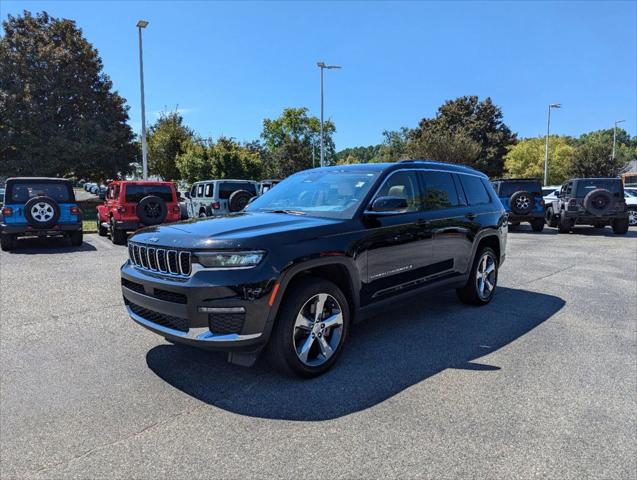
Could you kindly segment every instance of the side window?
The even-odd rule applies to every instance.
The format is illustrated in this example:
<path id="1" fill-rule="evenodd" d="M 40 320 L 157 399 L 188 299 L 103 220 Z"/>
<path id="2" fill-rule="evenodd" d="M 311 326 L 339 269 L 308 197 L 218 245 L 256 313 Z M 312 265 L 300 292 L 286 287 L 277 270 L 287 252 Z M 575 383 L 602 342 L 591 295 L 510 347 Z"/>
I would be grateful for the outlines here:
<path id="1" fill-rule="evenodd" d="M 212 183 L 207 183 L 205 186 L 205 196 L 208 197 L 212 197 L 213 195 L 213 188 L 214 184 Z"/>
<path id="2" fill-rule="evenodd" d="M 203 184 L 199 184 L 197 187 L 197 197 L 203 197 L 204 186 Z"/>
<path id="3" fill-rule="evenodd" d="M 404 198 L 407 202 L 407 212 L 417 211 L 420 207 L 420 200 L 418 195 L 419 189 L 417 179 L 415 173 L 410 171 L 399 171 L 389 176 L 377 194 L 375 198 L 387 196 Z"/>
<path id="4" fill-rule="evenodd" d="M 492 182 L 492 186 L 495 192 L 499 195 L 499 189 L 500 183 L 498 182 Z"/>
<path id="5" fill-rule="evenodd" d="M 459 176 L 465 193 L 467 198 L 468 204 L 472 206 L 488 204 L 490 203 L 491 199 L 481 179 L 476 176 L 461 174 Z"/>
<path id="6" fill-rule="evenodd" d="M 117 186 L 112 187 L 112 199 L 117 200 L 119 199 L 120 188 L 119 185 Z"/>
<path id="7" fill-rule="evenodd" d="M 458 195 L 452 174 L 444 172 L 426 171 L 426 170 L 421 173 L 421 178 L 424 190 L 423 200 L 427 209 L 431 210 L 451 208 L 459 206 L 459 202 Z"/>
<path id="8" fill-rule="evenodd" d="M 570 182 L 566 184 L 565 194 L 568 195 L 570 195 L 572 191 L 573 184 L 574 183 Z"/>
<path id="9" fill-rule="evenodd" d="M 196 189 L 197 187 L 198 186 L 194 185 L 191 187 L 190 194 L 191 197 L 195 197 L 196 193 Z"/>

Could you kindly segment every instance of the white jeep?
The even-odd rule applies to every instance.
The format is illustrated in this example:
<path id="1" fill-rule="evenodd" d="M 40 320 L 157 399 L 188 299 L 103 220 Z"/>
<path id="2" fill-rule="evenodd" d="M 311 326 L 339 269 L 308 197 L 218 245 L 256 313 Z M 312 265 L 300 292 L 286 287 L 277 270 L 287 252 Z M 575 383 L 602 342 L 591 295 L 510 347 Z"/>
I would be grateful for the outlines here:
<path id="1" fill-rule="evenodd" d="M 217 216 L 241 211 L 250 201 L 254 197 L 258 195 L 258 182 L 250 180 L 239 180 L 225 179 L 223 180 L 208 180 L 196 182 L 192 185 L 190 191 L 186 193 L 186 202 L 189 218 Z"/>

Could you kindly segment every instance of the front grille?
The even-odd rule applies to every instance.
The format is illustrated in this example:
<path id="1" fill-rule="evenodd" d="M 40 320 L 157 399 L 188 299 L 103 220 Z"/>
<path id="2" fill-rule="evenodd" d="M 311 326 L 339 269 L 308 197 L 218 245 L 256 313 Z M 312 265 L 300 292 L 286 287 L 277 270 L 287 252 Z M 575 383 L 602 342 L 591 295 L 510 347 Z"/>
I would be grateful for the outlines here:
<path id="1" fill-rule="evenodd" d="M 162 289 L 154 288 L 154 297 L 158 298 L 158 299 L 170 302 L 183 304 L 187 304 L 187 297 L 182 294 L 164 290 Z"/>
<path id="2" fill-rule="evenodd" d="M 131 301 L 126 301 L 126 303 L 132 312 L 146 320 L 168 328 L 184 332 L 188 332 L 188 323 L 186 319 L 175 317 L 150 310 L 130 302 Z"/>
<path id="3" fill-rule="evenodd" d="M 121 282 L 122 286 L 123 286 L 131 290 L 141 294 L 145 294 L 145 290 L 143 285 L 129 280 L 122 277 Z"/>
<path id="4" fill-rule="evenodd" d="M 209 329 L 214 334 L 221 334 L 240 333 L 243 326 L 245 314 L 243 313 L 211 313 L 209 316 Z"/>
<path id="5" fill-rule="evenodd" d="M 129 257 L 133 264 L 139 267 L 150 271 L 179 276 L 189 276 L 191 272 L 191 253 L 188 251 L 171 250 L 163 248 L 152 247 L 137 243 L 129 242 Z"/>

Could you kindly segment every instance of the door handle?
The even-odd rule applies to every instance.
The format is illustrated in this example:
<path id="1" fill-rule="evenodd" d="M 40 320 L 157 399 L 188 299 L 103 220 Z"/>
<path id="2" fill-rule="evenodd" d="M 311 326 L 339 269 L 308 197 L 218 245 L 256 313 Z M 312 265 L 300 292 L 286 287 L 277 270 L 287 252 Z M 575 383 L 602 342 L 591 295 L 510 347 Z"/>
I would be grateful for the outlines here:
<path id="1" fill-rule="evenodd" d="M 475 219 L 477 215 L 474 213 L 467 213 L 465 216 L 466 218 L 470 220 L 474 220 Z"/>

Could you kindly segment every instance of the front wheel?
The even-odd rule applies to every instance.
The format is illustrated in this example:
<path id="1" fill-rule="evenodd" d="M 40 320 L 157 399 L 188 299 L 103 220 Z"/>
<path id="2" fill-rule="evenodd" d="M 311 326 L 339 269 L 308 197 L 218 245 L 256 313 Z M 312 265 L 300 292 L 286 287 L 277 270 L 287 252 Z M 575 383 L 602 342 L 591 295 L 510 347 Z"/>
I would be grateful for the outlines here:
<path id="1" fill-rule="evenodd" d="M 115 223 L 113 219 L 111 219 L 110 226 L 110 234 L 112 243 L 116 245 L 122 245 L 126 243 L 126 233 L 123 229 L 118 229 L 115 227 Z"/>
<path id="2" fill-rule="evenodd" d="M 556 228 L 558 225 L 558 221 L 554 213 L 553 208 L 549 208 L 546 212 L 546 223 L 549 227 Z"/>
<path id="3" fill-rule="evenodd" d="M 629 226 L 637 226 L 637 208 L 629 208 L 628 211 L 628 220 Z"/>
<path id="4" fill-rule="evenodd" d="M 343 349 L 349 330 L 350 316 L 348 299 L 336 285 L 321 278 L 307 277 L 293 287 L 285 296 L 268 346 L 270 359 L 281 369 L 303 377 L 313 377 L 323 374 L 333 366 Z"/>
<path id="5" fill-rule="evenodd" d="M 561 215 L 558 222 L 558 232 L 561 233 L 569 233 L 573 228 L 573 222 L 572 220 L 565 217 L 565 215 Z"/>
<path id="6" fill-rule="evenodd" d="M 102 224 L 99 213 L 98 212 L 96 219 L 98 235 L 101 236 L 107 236 L 108 231 L 107 228 L 103 227 Z"/>
<path id="7" fill-rule="evenodd" d="M 478 252 L 474 261 L 467 284 L 463 287 L 456 290 L 458 296 L 462 302 L 473 305 L 480 306 L 488 304 L 492 299 L 496 289 L 498 272 L 498 259 L 494 251 L 490 247 L 486 247 Z"/>

